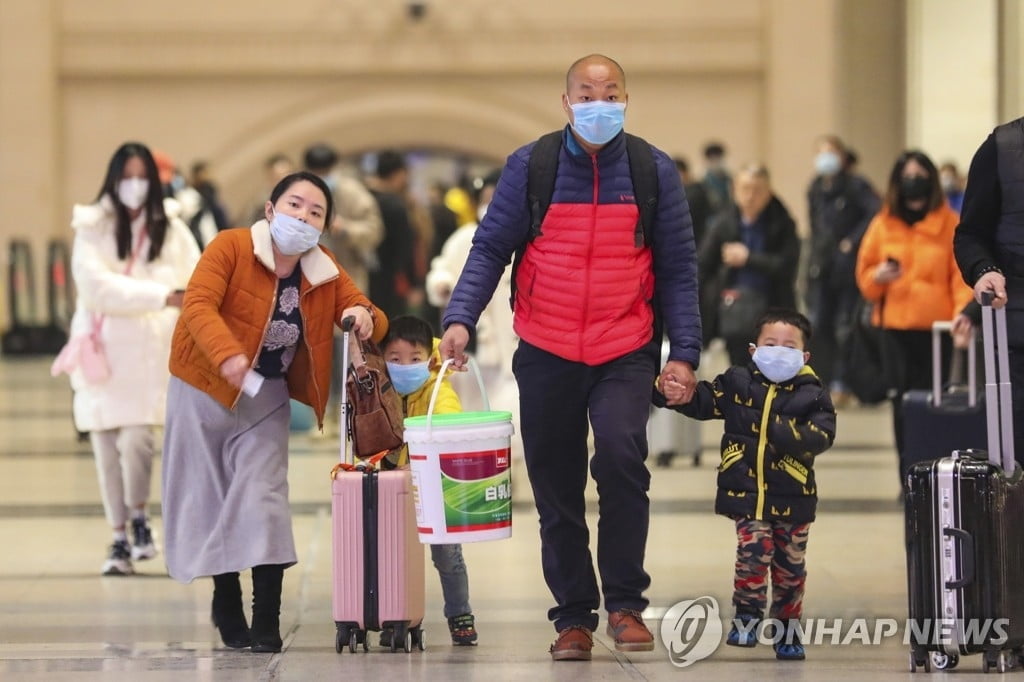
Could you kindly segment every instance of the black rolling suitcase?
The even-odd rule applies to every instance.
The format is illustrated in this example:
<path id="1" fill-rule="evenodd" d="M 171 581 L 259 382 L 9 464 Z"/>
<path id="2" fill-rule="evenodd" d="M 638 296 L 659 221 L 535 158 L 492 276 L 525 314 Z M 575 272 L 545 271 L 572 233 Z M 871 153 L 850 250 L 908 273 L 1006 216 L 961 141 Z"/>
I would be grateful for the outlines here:
<path id="1" fill-rule="evenodd" d="M 1005 310 L 995 311 L 986 304 L 983 308 L 988 450 L 961 450 L 931 462 L 922 462 L 912 466 L 907 478 L 906 507 L 906 537 L 909 611 L 910 669 L 953 668 L 961 655 L 981 653 L 982 670 L 998 669 L 1001 673 L 1020 662 L 1024 639 L 1024 478 L 1014 459 L 1012 418 L 1006 337 Z"/>
<path id="2" fill-rule="evenodd" d="M 67 250 L 62 241 L 51 242 L 48 252 L 48 296 L 49 320 L 43 324 L 36 321 L 36 286 L 30 242 L 20 239 L 13 239 L 9 244 L 8 284 L 10 327 L 0 335 L 0 352 L 8 356 L 56 355 L 67 341 L 67 324 L 69 319 L 70 297 L 67 275 L 69 267 Z"/>
<path id="3" fill-rule="evenodd" d="M 935 322 L 932 328 L 933 377 L 931 390 L 908 390 L 902 397 L 904 445 L 900 461 L 900 479 L 905 480 L 911 466 L 919 462 L 934 460 L 957 450 L 987 448 L 987 427 L 985 414 L 984 399 L 977 391 L 976 350 L 973 333 L 967 352 L 966 383 L 952 378 L 956 371 L 951 371 L 951 387 L 947 390 L 943 389 L 942 372 L 942 350 L 941 335 L 951 330 L 951 322 Z"/>

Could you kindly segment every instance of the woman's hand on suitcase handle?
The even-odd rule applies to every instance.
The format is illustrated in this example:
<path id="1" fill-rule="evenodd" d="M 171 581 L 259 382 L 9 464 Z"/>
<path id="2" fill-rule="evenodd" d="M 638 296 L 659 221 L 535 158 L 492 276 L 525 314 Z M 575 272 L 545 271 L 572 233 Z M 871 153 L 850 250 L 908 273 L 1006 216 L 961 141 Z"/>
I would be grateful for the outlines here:
<path id="1" fill-rule="evenodd" d="M 470 336 L 469 329 L 462 323 L 452 323 L 445 331 L 439 346 L 439 354 L 442 360 L 454 359 L 450 367 L 456 371 L 466 371 L 467 357 L 464 350 L 468 344 Z"/>
<path id="2" fill-rule="evenodd" d="M 954 347 L 960 349 L 968 347 L 971 337 L 971 332 L 973 325 L 971 320 L 966 314 L 959 314 L 953 321 L 951 328 L 951 335 L 953 339 Z"/>
<path id="3" fill-rule="evenodd" d="M 250 367 L 250 362 L 245 354 L 238 354 L 230 357 L 221 364 L 220 369 L 220 373 L 230 384 L 236 388 L 241 389 L 246 375 Z"/>
<path id="4" fill-rule="evenodd" d="M 368 308 L 358 305 L 345 309 L 342 314 L 342 320 L 348 317 L 354 317 L 354 322 L 352 330 L 360 340 L 367 340 L 372 334 L 374 327 L 373 319 Z"/>

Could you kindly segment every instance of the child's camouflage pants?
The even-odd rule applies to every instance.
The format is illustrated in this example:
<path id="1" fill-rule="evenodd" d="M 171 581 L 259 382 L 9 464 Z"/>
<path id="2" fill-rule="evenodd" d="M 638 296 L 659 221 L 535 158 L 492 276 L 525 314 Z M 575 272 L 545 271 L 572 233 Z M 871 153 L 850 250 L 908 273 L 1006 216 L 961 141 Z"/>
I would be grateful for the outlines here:
<path id="1" fill-rule="evenodd" d="M 761 521 L 743 518 L 735 520 L 738 540 L 733 602 L 737 614 L 746 613 L 762 617 L 767 603 L 767 576 L 771 568 L 772 600 L 769 617 L 783 620 L 801 618 L 806 575 L 805 555 L 810 524 L 791 524 L 775 521 Z"/>

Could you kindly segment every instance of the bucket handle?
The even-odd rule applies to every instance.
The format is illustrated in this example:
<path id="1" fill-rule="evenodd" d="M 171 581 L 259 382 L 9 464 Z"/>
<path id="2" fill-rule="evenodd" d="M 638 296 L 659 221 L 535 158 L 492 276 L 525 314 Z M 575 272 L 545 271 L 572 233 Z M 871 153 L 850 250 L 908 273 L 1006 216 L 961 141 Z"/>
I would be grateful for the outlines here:
<path id="1" fill-rule="evenodd" d="M 455 359 L 450 358 L 445 360 L 442 364 L 433 388 L 426 417 L 427 429 L 427 438 L 430 439 L 432 435 L 432 417 L 436 401 L 440 387 L 445 377 L 446 371 Z M 482 377 L 477 362 L 467 355 L 468 363 L 472 369 L 476 379 L 483 401 L 484 411 L 490 411 L 490 405 Z"/>

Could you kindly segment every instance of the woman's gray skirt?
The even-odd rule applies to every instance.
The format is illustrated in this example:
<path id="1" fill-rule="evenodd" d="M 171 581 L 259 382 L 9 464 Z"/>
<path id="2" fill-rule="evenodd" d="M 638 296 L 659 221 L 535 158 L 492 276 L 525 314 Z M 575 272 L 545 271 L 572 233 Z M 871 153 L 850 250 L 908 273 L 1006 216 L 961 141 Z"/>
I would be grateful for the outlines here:
<path id="1" fill-rule="evenodd" d="M 167 413 L 162 460 L 162 506 L 166 562 L 171 578 L 188 583 L 198 577 L 241 571 L 263 564 L 293 564 L 297 562 L 288 497 L 288 444 L 290 405 L 285 379 L 267 379 L 255 397 L 242 396 L 232 412 L 203 392 L 172 376 L 167 394 Z"/>

